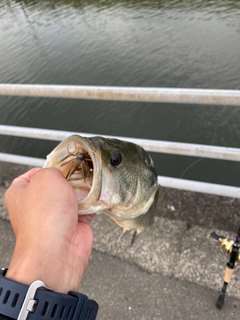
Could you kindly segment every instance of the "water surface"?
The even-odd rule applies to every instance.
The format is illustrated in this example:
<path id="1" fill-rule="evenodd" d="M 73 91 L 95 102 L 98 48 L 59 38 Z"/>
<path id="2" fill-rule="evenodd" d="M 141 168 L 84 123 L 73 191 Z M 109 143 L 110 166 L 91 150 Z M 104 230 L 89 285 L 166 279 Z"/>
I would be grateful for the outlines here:
<path id="1" fill-rule="evenodd" d="M 240 88 L 240 5 L 238 1 L 75 1 L 9 1 L 5 0 L 0 2 L 0 83 L 28 83 L 125 86 L 234 89 Z M 215 145 L 240 148 L 239 122 L 240 118 L 240 108 L 225 106 L 206 106 L 96 101 L 9 97 L 0 97 L 0 123 L 3 124 L 84 132 L 174 141 Z M 157 168 L 158 174 L 240 186 L 238 175 L 240 167 L 238 163 L 178 156 L 158 154 L 152 154 Z M 0 151 L 44 158 L 57 143 L 51 142 L 0 136 Z"/>

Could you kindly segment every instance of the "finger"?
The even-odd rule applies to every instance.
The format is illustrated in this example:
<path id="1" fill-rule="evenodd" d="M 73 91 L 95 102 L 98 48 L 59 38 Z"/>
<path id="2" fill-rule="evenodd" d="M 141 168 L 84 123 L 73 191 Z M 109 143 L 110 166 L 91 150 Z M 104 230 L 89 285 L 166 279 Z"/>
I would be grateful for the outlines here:
<path id="1" fill-rule="evenodd" d="M 8 189 L 7 190 L 4 196 L 5 202 L 8 208 L 8 199 L 11 198 L 12 200 L 12 194 L 14 194 L 16 190 L 19 186 L 22 187 L 26 186 L 30 181 L 32 176 L 38 171 L 41 169 L 39 168 L 34 168 L 32 169 L 20 176 L 14 179 L 12 183 Z"/>
<path id="2" fill-rule="evenodd" d="M 79 215 L 78 218 L 78 222 L 83 223 L 89 224 L 93 218 L 94 218 L 95 214 L 89 214 L 87 215 Z"/>
<path id="3" fill-rule="evenodd" d="M 42 169 L 40 168 L 32 168 L 32 169 L 20 176 L 14 179 L 11 186 L 23 186 L 27 185 L 30 181 L 33 175 L 40 170 Z"/>

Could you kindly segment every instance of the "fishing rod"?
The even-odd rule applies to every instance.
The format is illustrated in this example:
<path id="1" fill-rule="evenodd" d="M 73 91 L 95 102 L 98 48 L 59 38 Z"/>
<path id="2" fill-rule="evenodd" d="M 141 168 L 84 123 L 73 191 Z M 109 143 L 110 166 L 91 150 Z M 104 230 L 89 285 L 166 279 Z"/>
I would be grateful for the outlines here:
<path id="1" fill-rule="evenodd" d="M 228 240 L 228 237 L 223 238 L 225 237 L 219 235 L 214 232 L 211 233 L 211 236 L 215 239 L 219 241 L 225 249 L 228 254 L 230 254 L 230 258 L 226 266 L 224 277 L 223 279 L 224 281 L 221 291 L 216 303 L 216 306 L 220 309 L 223 307 L 226 293 L 227 287 L 231 279 L 234 269 L 236 261 L 240 262 L 240 226 L 235 241 L 231 240 Z"/>

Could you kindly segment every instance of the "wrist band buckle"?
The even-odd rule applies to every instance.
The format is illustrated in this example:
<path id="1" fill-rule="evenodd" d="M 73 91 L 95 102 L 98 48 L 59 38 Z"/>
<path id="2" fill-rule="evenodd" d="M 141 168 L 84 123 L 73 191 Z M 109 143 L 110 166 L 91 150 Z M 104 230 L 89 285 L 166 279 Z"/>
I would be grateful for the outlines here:
<path id="1" fill-rule="evenodd" d="M 19 314 L 17 320 L 26 320 L 29 313 L 29 312 L 33 312 L 38 302 L 38 300 L 34 300 L 35 292 L 36 294 L 37 289 L 42 287 L 50 291 L 54 291 L 51 288 L 46 285 L 43 281 L 37 280 L 31 284 L 28 290 L 22 306 Z"/>

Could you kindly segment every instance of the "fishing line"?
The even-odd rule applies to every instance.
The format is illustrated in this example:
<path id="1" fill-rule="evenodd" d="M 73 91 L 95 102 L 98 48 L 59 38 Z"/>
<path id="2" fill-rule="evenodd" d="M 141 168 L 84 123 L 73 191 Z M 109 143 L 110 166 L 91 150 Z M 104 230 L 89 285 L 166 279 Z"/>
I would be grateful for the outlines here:
<path id="1" fill-rule="evenodd" d="M 184 178 L 183 177 L 189 169 L 190 169 L 195 165 L 198 163 L 199 163 L 204 159 L 203 157 L 198 159 L 193 162 L 185 169 L 184 170 L 181 175 L 180 178 Z M 213 145 L 215 140 L 218 127 L 219 122 L 217 122 L 217 125 L 216 123 L 213 135 L 212 141 L 210 145 Z M 239 90 L 240 87 L 240 83 L 235 89 L 235 90 Z M 227 106 L 228 105 L 224 105 L 223 107 L 223 111 L 225 111 L 225 110 Z M 185 85 L 188 81 L 188 80 L 185 83 Z"/>
<path id="2" fill-rule="evenodd" d="M 205 158 L 202 157 L 198 159 L 191 163 L 182 173 L 180 177 L 180 178 L 184 178 L 183 177 L 188 170 L 195 165 L 200 162 Z M 217 127 L 217 126 L 216 124 L 214 131 L 212 140 L 210 145 L 213 145 L 216 137 Z"/>

